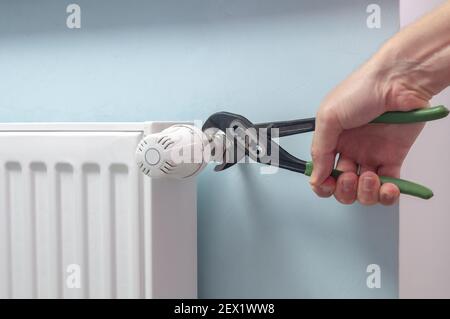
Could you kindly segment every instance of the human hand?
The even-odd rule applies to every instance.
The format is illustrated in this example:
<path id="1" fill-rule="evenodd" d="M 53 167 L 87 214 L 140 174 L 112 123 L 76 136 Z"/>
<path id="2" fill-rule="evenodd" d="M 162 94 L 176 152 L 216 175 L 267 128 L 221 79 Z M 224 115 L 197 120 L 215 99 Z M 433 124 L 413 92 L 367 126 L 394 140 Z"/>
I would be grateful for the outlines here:
<path id="1" fill-rule="evenodd" d="M 398 199 L 400 193 L 398 187 L 391 183 L 381 185 L 377 174 L 398 178 L 403 161 L 424 124 L 368 124 L 381 114 L 390 111 L 407 111 L 428 106 L 430 98 L 450 85 L 450 0 L 409 26 L 403 29 L 386 43 L 371 59 L 331 92 L 321 104 L 316 119 L 316 129 L 311 150 L 314 167 L 310 182 L 314 191 L 321 197 L 328 197 L 333 194 L 340 203 L 349 204 L 356 200 L 365 205 L 370 205 L 380 202 L 387 205 L 392 204 Z M 338 153 L 337 169 L 345 172 L 336 180 L 330 176 Z"/>
<path id="2" fill-rule="evenodd" d="M 356 200 L 365 205 L 372 205 L 379 202 L 386 205 L 395 204 L 400 194 L 398 187 L 390 183 L 380 185 L 379 175 L 399 177 L 402 163 L 413 143 L 423 127 L 422 123 L 405 125 L 385 124 L 366 124 L 386 111 L 408 111 L 426 106 L 432 96 L 429 89 L 421 85 L 410 76 L 404 66 L 384 69 L 371 61 L 354 73 L 327 96 L 317 113 L 316 128 L 312 148 L 312 155 L 314 166 L 311 182 L 313 190 L 321 197 L 328 197 L 333 194 L 338 201 L 344 204 L 351 204 Z M 345 172 L 335 180 L 330 174 L 338 153 L 337 169 Z"/>

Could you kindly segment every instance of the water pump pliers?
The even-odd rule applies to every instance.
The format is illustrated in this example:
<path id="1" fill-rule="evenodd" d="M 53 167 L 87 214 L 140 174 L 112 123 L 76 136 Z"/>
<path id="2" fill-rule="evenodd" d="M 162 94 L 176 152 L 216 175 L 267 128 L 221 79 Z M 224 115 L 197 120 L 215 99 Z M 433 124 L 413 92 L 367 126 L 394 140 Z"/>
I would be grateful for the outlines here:
<path id="1" fill-rule="evenodd" d="M 247 158 L 257 162 L 278 167 L 310 176 L 313 170 L 313 162 L 302 160 L 292 155 L 273 140 L 281 137 L 315 131 L 315 118 L 310 118 L 294 120 L 254 124 L 249 120 L 241 115 L 227 112 L 219 112 L 211 115 L 205 122 L 202 128 L 203 132 L 212 140 L 220 134 L 227 141 L 223 144 L 223 162 L 215 167 L 215 171 L 222 171 Z M 432 121 L 446 117 L 450 113 L 447 108 L 441 105 L 433 107 L 406 112 L 387 112 L 376 118 L 370 123 L 403 124 Z M 429 188 L 407 180 L 385 176 L 379 176 L 381 184 L 390 183 L 397 185 L 401 193 L 410 195 L 425 199 L 431 198 L 434 194 Z M 333 168 L 331 175 L 336 178 L 343 172 Z"/>

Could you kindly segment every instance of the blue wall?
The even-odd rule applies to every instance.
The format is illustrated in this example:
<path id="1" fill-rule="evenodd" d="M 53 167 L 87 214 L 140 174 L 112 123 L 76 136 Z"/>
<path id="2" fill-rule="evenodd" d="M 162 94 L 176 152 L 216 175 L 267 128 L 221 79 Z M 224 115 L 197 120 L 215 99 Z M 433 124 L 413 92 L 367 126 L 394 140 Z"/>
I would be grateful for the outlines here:
<path id="1" fill-rule="evenodd" d="M 382 29 L 368 29 L 365 25 L 367 0 L 312 1 L 288 0 L 95 1 L 75 0 L 82 8 L 82 29 L 69 31 L 65 25 L 67 1 L 0 1 L 0 121 L 123 121 L 204 119 L 213 112 L 224 109 L 243 114 L 255 121 L 279 120 L 313 116 L 323 96 L 352 70 L 375 52 L 381 43 L 398 29 L 398 1 L 378 0 L 382 10 Z M 224 173 L 213 173 L 211 167 L 199 177 L 199 297 L 397 297 L 398 208 L 342 206 L 331 200 L 320 200 L 312 194 L 305 177 L 294 173 L 281 171 L 274 175 L 260 175 L 258 165 L 237 166 Z M 303 158 L 309 158 L 310 135 L 286 138 L 282 144 Z M 382 273 L 382 288 L 369 290 L 366 285 L 366 265 L 379 263 Z"/>

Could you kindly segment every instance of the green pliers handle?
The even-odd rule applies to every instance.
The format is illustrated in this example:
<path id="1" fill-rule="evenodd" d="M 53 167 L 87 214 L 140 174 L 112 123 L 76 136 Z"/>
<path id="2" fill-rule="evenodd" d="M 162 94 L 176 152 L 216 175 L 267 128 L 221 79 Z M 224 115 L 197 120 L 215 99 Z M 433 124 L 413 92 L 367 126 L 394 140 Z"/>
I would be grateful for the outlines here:
<path id="1" fill-rule="evenodd" d="M 402 124 L 414 123 L 431 121 L 443 118 L 449 114 L 449 110 L 442 105 L 406 112 L 387 112 L 378 117 L 370 123 Z M 390 183 L 396 184 L 401 193 L 410 195 L 424 199 L 430 199 L 433 195 L 432 190 L 422 185 L 406 180 L 384 176 L 379 176 L 381 184 Z M 305 175 L 310 176 L 312 172 L 313 168 L 312 162 L 307 162 L 306 166 Z M 343 172 L 335 169 L 334 169 L 331 175 L 336 178 Z"/>
<path id="2" fill-rule="evenodd" d="M 375 119 L 370 123 L 402 124 L 405 124 L 421 122 L 426 122 L 440 119 L 444 118 L 449 114 L 449 110 L 443 105 L 438 106 L 430 107 L 429 108 L 419 109 L 407 112 L 397 112 L 399 111 L 391 112 L 386 112 Z"/>

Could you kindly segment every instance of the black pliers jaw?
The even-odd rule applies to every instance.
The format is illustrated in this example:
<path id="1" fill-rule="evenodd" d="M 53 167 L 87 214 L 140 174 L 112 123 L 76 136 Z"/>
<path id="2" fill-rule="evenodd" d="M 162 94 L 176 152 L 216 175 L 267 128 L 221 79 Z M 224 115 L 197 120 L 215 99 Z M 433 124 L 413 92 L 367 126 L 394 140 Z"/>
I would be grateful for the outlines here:
<path id="1" fill-rule="evenodd" d="M 225 133 L 226 138 L 230 141 L 228 148 L 225 148 L 223 162 L 215 167 L 215 171 L 221 171 L 226 169 L 241 161 L 243 157 L 247 156 L 255 161 L 269 165 L 274 165 L 282 168 L 301 173 L 305 173 L 306 166 L 306 162 L 294 156 L 285 150 L 271 138 L 275 138 L 314 131 L 315 127 L 315 119 L 313 118 L 289 121 L 271 122 L 254 124 L 246 118 L 241 115 L 228 112 L 219 112 L 211 115 L 204 123 L 202 130 L 210 136 L 219 132 Z M 230 147 L 232 147 L 232 153 L 233 157 L 230 159 L 227 153 L 231 151 Z M 275 152 L 277 156 L 273 156 Z"/>

